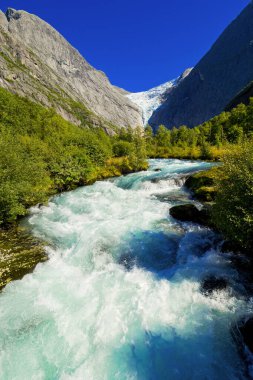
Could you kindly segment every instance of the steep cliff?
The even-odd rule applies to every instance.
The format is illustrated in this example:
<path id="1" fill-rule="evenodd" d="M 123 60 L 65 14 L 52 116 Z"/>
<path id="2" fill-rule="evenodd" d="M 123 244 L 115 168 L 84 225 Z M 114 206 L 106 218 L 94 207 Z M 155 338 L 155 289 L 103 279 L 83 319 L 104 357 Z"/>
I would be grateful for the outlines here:
<path id="1" fill-rule="evenodd" d="M 98 125 L 105 123 L 123 127 L 129 126 L 133 127 L 142 126 L 141 110 L 124 96 L 122 91 L 111 85 L 108 79 L 104 73 L 93 68 L 81 55 L 78 51 L 74 48 L 51 26 L 36 16 L 23 11 L 17 11 L 9 8 L 5 14 L 0 11 L 0 86 L 27 97 L 49 107 L 53 107 L 66 119 L 79 124 L 84 120 L 83 116 L 88 117 L 93 124 Z"/>
<path id="2" fill-rule="evenodd" d="M 235 20 L 230 24 L 208 52 L 179 86 L 175 88 L 169 93 L 167 98 L 160 108 L 155 111 L 151 118 L 150 123 L 153 127 L 163 124 L 169 128 L 185 124 L 192 127 L 201 123 L 220 113 L 236 94 L 250 82 L 253 78 L 253 3 L 251 2 Z"/>

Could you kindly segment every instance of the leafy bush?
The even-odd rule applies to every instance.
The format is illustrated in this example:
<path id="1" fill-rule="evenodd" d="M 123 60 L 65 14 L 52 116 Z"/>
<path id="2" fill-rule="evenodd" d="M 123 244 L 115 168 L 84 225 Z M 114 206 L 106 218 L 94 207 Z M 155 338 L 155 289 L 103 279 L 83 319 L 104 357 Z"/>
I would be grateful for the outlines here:
<path id="1" fill-rule="evenodd" d="M 12 222 L 20 215 L 25 215 L 27 207 L 45 200 L 52 187 L 52 182 L 46 169 L 46 165 L 34 151 L 28 151 L 25 142 L 22 142 L 19 136 L 13 136 L 6 130 L 2 131 L 0 138 L 0 180 L 1 184 L 0 189 L 0 224 L 4 222 Z"/>
<path id="2" fill-rule="evenodd" d="M 224 165 L 222 168 L 222 175 L 217 182 L 217 190 L 216 201 L 213 207 L 213 218 L 216 225 L 224 234 L 227 238 L 234 242 L 240 247 L 249 250 L 253 249 L 253 143 L 248 143 L 238 149 L 238 147 L 225 156 L 224 161 Z"/>
<path id="3" fill-rule="evenodd" d="M 117 157 L 121 157 L 130 155 L 133 151 L 133 147 L 131 143 L 127 141 L 117 141 L 113 146 L 113 152 L 116 158 Z"/>

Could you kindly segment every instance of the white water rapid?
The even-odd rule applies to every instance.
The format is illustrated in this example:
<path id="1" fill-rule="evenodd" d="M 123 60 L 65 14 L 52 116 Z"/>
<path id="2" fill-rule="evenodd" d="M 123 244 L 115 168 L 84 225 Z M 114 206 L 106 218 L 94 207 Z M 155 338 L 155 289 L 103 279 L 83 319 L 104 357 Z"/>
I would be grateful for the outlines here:
<path id="1" fill-rule="evenodd" d="M 33 208 L 27 223 L 35 234 L 49 243 L 49 261 L 38 265 L 34 272 L 17 281 L 10 283 L 0 295 L 0 380 L 228 380 L 246 379 L 244 366 L 230 332 L 231 327 L 248 309 L 248 304 L 238 290 L 238 274 L 232 266 L 228 255 L 222 255 L 217 248 L 217 237 L 211 230 L 188 223 L 181 224 L 169 217 L 169 208 L 173 205 L 187 201 L 187 194 L 182 187 L 184 174 L 208 167 L 207 163 L 174 160 L 151 160 L 151 168 L 147 171 L 101 182 L 57 196 L 51 200 L 47 207 Z M 208 297 L 201 292 L 201 281 L 209 275 L 218 275 L 229 280 L 229 289 L 215 292 Z"/>

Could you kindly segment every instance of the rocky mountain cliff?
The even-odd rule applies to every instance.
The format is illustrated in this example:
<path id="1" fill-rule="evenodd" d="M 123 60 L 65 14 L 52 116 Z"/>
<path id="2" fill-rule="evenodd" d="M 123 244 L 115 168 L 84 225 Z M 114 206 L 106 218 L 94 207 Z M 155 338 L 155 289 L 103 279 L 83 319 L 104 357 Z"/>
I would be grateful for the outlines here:
<path id="1" fill-rule="evenodd" d="M 155 110 L 159 108 L 162 103 L 166 100 L 169 94 L 173 89 L 179 85 L 179 83 L 188 76 L 192 69 L 187 69 L 182 75 L 175 79 L 167 82 L 163 84 L 146 91 L 135 93 L 125 94 L 129 99 L 136 104 L 142 109 L 142 115 L 144 126 L 147 125 L 150 118 Z"/>
<path id="2" fill-rule="evenodd" d="M 253 80 L 253 3 L 251 2 L 243 11 L 226 29 L 209 51 L 190 73 L 189 76 L 170 92 L 165 102 L 155 111 L 150 120 L 150 124 L 154 127 L 163 124 L 169 128 L 185 124 L 192 127 L 201 123 L 222 112 L 226 106 L 247 84 Z"/>
<path id="3" fill-rule="evenodd" d="M 141 112 L 138 107 L 125 97 L 123 91 L 111 85 L 108 79 L 104 73 L 93 68 L 81 55 L 78 51 L 74 48 L 51 26 L 36 16 L 23 11 L 17 11 L 9 8 L 5 14 L 0 11 L 0 86 L 27 97 L 48 107 L 53 107 L 66 119 L 79 124 L 88 117 L 92 125 L 109 124 L 124 127 L 129 126 L 133 127 L 142 126 Z"/>

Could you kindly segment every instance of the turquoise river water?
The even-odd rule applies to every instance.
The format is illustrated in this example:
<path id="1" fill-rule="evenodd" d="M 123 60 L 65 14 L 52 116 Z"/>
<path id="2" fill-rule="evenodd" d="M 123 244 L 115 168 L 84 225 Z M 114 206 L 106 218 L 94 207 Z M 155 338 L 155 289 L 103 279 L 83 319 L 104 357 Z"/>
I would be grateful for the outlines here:
<path id="1" fill-rule="evenodd" d="M 169 216 L 169 210 L 172 205 L 189 201 L 183 186 L 183 178 L 186 174 L 209 167 L 209 163 L 173 160 L 152 160 L 148 171 L 96 183 L 53 198 L 47 206 L 33 209 L 26 223 L 35 235 L 50 243 L 48 250 L 50 258 L 46 263 L 39 264 L 33 273 L 27 275 L 21 280 L 9 284 L 0 295 L 0 380 L 227 380 L 246 379 L 245 368 L 231 334 L 231 326 L 251 309 L 249 303 L 240 293 L 239 276 L 231 264 L 230 256 L 221 254 L 217 246 L 217 236 L 209 229 L 189 223 L 178 223 Z M 201 292 L 201 282 L 209 275 L 218 275 L 229 280 L 230 286 L 227 290 L 215 292 L 208 297 Z"/>

